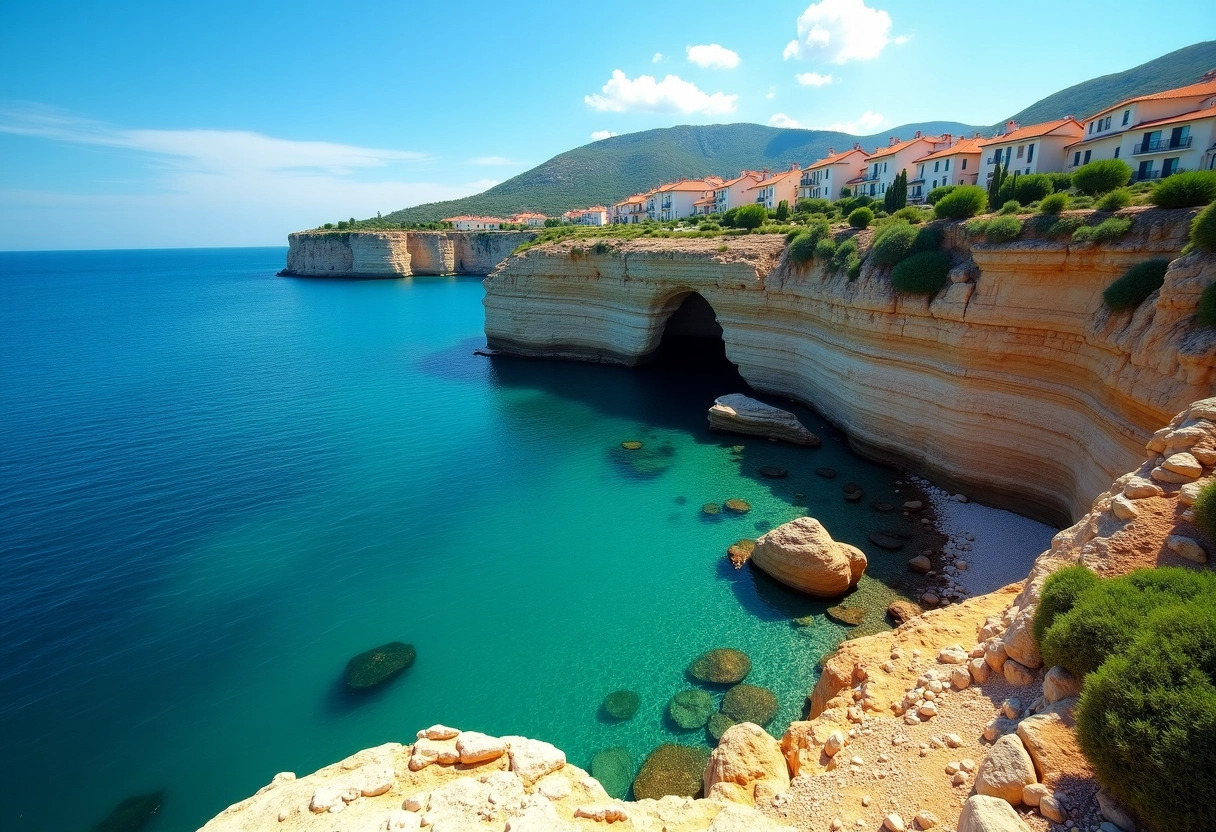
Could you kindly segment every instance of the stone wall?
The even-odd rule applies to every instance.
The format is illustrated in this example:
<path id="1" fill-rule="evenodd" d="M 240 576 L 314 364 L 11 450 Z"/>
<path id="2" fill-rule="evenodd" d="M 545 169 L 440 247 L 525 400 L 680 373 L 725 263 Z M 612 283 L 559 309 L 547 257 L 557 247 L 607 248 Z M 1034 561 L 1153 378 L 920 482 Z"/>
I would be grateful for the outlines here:
<path id="1" fill-rule="evenodd" d="M 700 292 L 718 313 L 728 357 L 755 388 L 804 401 L 847 432 L 855 448 L 871 457 L 926 469 L 944 485 L 967 489 L 980 499 L 1063 525 L 1082 515 L 1116 475 L 1134 464 L 1147 437 L 1188 402 L 1209 395 L 1216 383 L 1216 330 L 1195 327 L 1194 312 L 1200 291 L 1216 278 L 1216 258 L 1195 254 L 1173 261 L 1163 288 L 1134 312 L 1108 313 L 1101 303 L 1101 291 L 1131 265 L 1154 257 L 1175 258 L 1185 242 L 1191 211 L 1139 211 L 1132 233 L 1116 243 L 1101 245 L 1035 240 L 993 245 L 971 241 L 960 225 L 947 226 L 945 244 L 958 262 L 949 287 L 932 300 L 894 293 L 887 270 L 868 263 L 858 280 L 787 262 L 781 237 L 627 241 L 600 255 L 564 244 L 536 247 L 509 259 L 486 279 L 486 331 L 489 347 L 507 353 L 636 364 L 656 350 L 667 318 L 689 292 Z"/>
<path id="2" fill-rule="evenodd" d="M 385 230 L 353 232 L 296 232 L 289 235 L 289 247 L 286 266 L 282 273 L 287 276 L 330 277 L 396 278 L 414 275 L 487 274 L 510 255 L 522 243 L 535 238 L 535 232 L 482 232 Z"/>

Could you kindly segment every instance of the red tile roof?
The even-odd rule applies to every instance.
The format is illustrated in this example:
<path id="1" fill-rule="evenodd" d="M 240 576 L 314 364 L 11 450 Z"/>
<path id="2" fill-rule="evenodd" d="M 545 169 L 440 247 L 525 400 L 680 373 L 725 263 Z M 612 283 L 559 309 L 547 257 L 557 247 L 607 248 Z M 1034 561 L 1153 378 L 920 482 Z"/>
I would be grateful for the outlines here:
<path id="1" fill-rule="evenodd" d="M 925 141 L 930 143 L 930 145 L 940 142 L 943 138 L 939 136 L 920 136 L 909 140 L 897 142 L 896 144 L 877 149 L 874 153 L 869 156 L 867 161 L 871 161 L 895 154 L 919 142 Z"/>
<path id="2" fill-rule="evenodd" d="M 1098 112 L 1089 117 L 1092 119 L 1131 104 L 1143 101 L 1174 99 L 1178 98 L 1197 97 L 1201 98 L 1216 94 L 1216 77 L 1201 82 L 1156 93 L 1129 98 Z"/>
<path id="3" fill-rule="evenodd" d="M 746 179 L 750 179 L 753 181 L 758 181 L 763 178 L 759 172 L 751 171 L 747 171 L 740 176 L 722 183 L 713 189 L 718 190 L 731 187 Z"/>
<path id="4" fill-rule="evenodd" d="M 949 147 L 934 151 L 921 158 L 916 159 L 914 163 L 920 163 L 926 161 L 942 158 L 958 154 L 978 154 L 982 153 L 979 144 L 983 139 L 978 138 L 973 138 L 969 139 L 963 139 Z"/>
<path id="5" fill-rule="evenodd" d="M 754 190 L 769 186 L 786 178 L 793 175 L 799 175 L 803 172 L 799 169 L 794 169 L 773 175 L 761 181 L 746 190 Z"/>
<path id="6" fill-rule="evenodd" d="M 1008 133 L 985 139 L 981 139 L 978 143 L 980 147 L 1013 142 L 1049 135 L 1057 131 L 1067 127 L 1075 128 L 1077 139 L 1083 132 L 1083 126 L 1074 118 L 1069 117 L 1052 121 L 1018 128 Z M 1070 130 L 1060 134 L 1066 136 Z"/>
<path id="7" fill-rule="evenodd" d="M 808 170 L 831 165 L 839 162 L 856 153 L 861 153 L 864 158 L 868 158 L 869 154 L 865 151 L 858 148 L 852 148 L 841 153 L 831 154 L 823 159 L 819 160 L 808 166 Z"/>

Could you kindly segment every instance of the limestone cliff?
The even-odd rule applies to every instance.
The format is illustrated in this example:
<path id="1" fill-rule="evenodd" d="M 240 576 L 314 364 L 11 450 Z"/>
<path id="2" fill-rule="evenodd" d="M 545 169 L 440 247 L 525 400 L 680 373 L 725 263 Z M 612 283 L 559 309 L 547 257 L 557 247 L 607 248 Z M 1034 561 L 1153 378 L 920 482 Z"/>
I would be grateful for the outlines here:
<path id="1" fill-rule="evenodd" d="M 383 230 L 351 232 L 311 231 L 290 233 L 286 266 L 282 273 L 288 276 L 325 277 L 399 278 L 413 275 L 488 274 L 520 245 L 536 236 L 534 232 L 480 232 Z"/>
<path id="2" fill-rule="evenodd" d="M 1148 435 L 1186 403 L 1210 394 L 1216 381 L 1216 330 L 1196 327 L 1193 316 L 1200 291 L 1216 278 L 1216 258 L 1195 254 L 1173 260 L 1164 286 L 1133 313 L 1108 313 L 1100 293 L 1131 265 L 1153 258 L 1176 258 L 1185 241 L 1191 211 L 1138 211 L 1133 231 L 1118 242 L 1096 245 L 1036 238 L 997 246 L 974 241 L 958 223 L 945 226 L 944 244 L 957 262 L 949 287 L 931 300 L 894 292 L 886 269 L 868 263 L 854 282 L 816 262 L 802 268 L 788 261 L 780 237 L 620 241 L 603 254 L 573 243 L 536 246 L 509 259 L 485 280 L 486 336 L 490 347 L 501 352 L 633 364 L 646 360 L 658 346 L 668 319 L 688 294 L 700 293 L 715 310 L 729 357 L 752 387 L 804 401 L 848 432 L 855 449 L 872 457 L 924 468 L 945 485 L 964 487 L 982 499 L 1061 524 L 1076 519 L 1119 472 L 1133 466 Z"/>

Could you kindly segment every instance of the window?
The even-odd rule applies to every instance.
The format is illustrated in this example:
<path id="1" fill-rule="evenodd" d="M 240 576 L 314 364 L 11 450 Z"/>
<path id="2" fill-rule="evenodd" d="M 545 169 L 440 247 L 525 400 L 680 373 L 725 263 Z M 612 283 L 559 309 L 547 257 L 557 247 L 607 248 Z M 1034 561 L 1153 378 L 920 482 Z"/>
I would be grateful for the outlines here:
<path id="1" fill-rule="evenodd" d="M 935 161 L 934 170 L 935 173 L 939 171 L 940 169 L 940 161 Z"/>
<path id="2" fill-rule="evenodd" d="M 1121 146 L 1116 146 L 1114 152 L 1114 157 L 1112 158 L 1118 159 L 1120 156 Z"/>
<path id="3" fill-rule="evenodd" d="M 1094 128 L 1096 122 L 1091 122 L 1088 127 L 1088 134 L 1092 135 Z"/>
<path id="4" fill-rule="evenodd" d="M 888 164 L 889 163 L 884 162 L 883 165 L 883 173 L 887 172 Z"/>
<path id="5" fill-rule="evenodd" d="M 962 170 L 966 170 L 967 166 L 967 159 L 965 158 L 961 160 L 961 168 Z"/>
<path id="6" fill-rule="evenodd" d="M 944 169 L 945 171 L 949 171 L 950 165 L 950 160 L 951 159 L 947 158 L 944 163 Z"/>
<path id="7" fill-rule="evenodd" d="M 934 179 L 932 183 L 932 187 L 935 188 L 938 186 L 938 180 Z"/>
<path id="8" fill-rule="evenodd" d="M 1162 170 L 1162 177 L 1166 177 L 1178 172 L 1178 167 L 1179 157 L 1163 159 Z"/>
<path id="9" fill-rule="evenodd" d="M 1083 160 L 1085 164 L 1088 164 L 1090 160 L 1092 151 L 1087 149 L 1084 153 L 1084 158 Z"/>
<path id="10" fill-rule="evenodd" d="M 1080 151 L 1076 151 L 1074 155 L 1073 166 L 1078 166 L 1080 163 L 1080 155 L 1081 155 Z"/>
<path id="11" fill-rule="evenodd" d="M 1016 158 L 1021 160 L 1024 156 L 1025 150 L 1025 145 L 1020 145 L 1017 147 L 1017 151 Z"/>
<path id="12" fill-rule="evenodd" d="M 1027 156 L 1026 160 L 1028 164 L 1033 162 L 1034 154 L 1034 143 L 1028 144 Z"/>
<path id="13" fill-rule="evenodd" d="M 1125 126 L 1129 123 L 1130 113 L 1130 109 L 1123 111 L 1122 121 L 1122 125 Z"/>

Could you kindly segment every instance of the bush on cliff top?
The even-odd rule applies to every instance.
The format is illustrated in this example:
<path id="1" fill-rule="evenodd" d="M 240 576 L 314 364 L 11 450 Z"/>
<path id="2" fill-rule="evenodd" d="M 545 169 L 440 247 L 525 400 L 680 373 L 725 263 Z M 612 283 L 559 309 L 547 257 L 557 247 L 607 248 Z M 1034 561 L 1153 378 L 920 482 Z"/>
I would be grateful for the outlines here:
<path id="1" fill-rule="evenodd" d="M 1111 217 L 1094 226 L 1083 226 L 1076 229 L 1073 233 L 1072 238 L 1073 242 L 1108 242 L 1118 239 L 1126 234 L 1131 229 L 1133 222 L 1131 218 L 1123 217 Z"/>
<path id="2" fill-rule="evenodd" d="M 1095 160 L 1077 169 L 1072 175 L 1072 186 L 1084 194 L 1094 196 L 1112 191 L 1126 185 L 1130 179 L 1133 170 L 1124 161 L 1116 159 Z"/>
<path id="3" fill-rule="evenodd" d="M 1208 787 L 1216 772 L 1216 574 L 1169 567 L 1142 570 L 1106 581 L 1083 575 L 1083 568 L 1073 567 L 1047 579 L 1034 624 L 1047 663 L 1061 665 L 1085 677 L 1077 714 L 1077 739 L 1101 782 L 1113 795 L 1127 803 L 1153 832 L 1194 832 L 1211 829 L 1216 816 L 1216 793 Z"/>
<path id="4" fill-rule="evenodd" d="M 959 186 L 951 185 L 945 185 L 934 188 L 930 190 L 926 197 L 926 201 L 929 205 L 933 206 L 944 197 Z"/>
<path id="5" fill-rule="evenodd" d="M 1042 199 L 1039 205 L 1039 213 L 1047 215 L 1053 215 L 1058 214 L 1069 206 L 1069 198 L 1066 194 L 1060 193 L 1053 193 Z"/>
<path id="6" fill-rule="evenodd" d="M 756 204 L 750 204 L 731 210 L 736 212 L 730 224 L 738 228 L 751 229 L 759 228 L 768 218 L 767 212 L 763 206 Z"/>
<path id="7" fill-rule="evenodd" d="M 911 256 L 897 264 L 891 274 L 891 281 L 894 288 L 899 291 L 911 294 L 936 295 L 948 282 L 948 276 L 951 263 L 950 255 L 943 251 L 926 251 Z"/>
<path id="8" fill-rule="evenodd" d="M 1108 193 L 1096 201 L 1095 208 L 1101 211 L 1115 211 L 1128 206 L 1132 201 L 1132 193 L 1126 188 L 1118 188 Z"/>
<path id="9" fill-rule="evenodd" d="M 1210 253 L 1216 253 L 1216 202 L 1212 202 L 1193 219 L 1190 229 L 1190 241 L 1195 247 Z"/>
<path id="10" fill-rule="evenodd" d="M 799 233 L 790 241 L 788 249 L 789 253 L 789 259 L 793 262 L 801 265 L 810 262 L 814 257 L 817 241 L 811 234 L 804 231 Z"/>
<path id="11" fill-rule="evenodd" d="M 1151 203 L 1163 208 L 1180 208 L 1201 206 L 1216 200 L 1216 171 L 1207 170 L 1178 173 L 1161 180 L 1154 188 L 1149 197 Z"/>
<path id="12" fill-rule="evenodd" d="M 987 205 L 987 194 L 984 188 L 971 185 L 957 186 L 938 201 L 934 207 L 936 218 L 955 219 L 965 219 L 981 213 Z"/>
<path id="13" fill-rule="evenodd" d="M 1019 177 L 1014 187 L 1014 198 L 1023 205 L 1043 199 L 1053 192 L 1054 188 L 1051 178 L 1045 174 L 1030 174 Z"/>
<path id="14" fill-rule="evenodd" d="M 1137 264 L 1107 287 L 1103 294 L 1103 302 L 1112 312 L 1136 308 L 1163 285 L 1166 272 L 1169 266 L 1169 261 L 1164 259 L 1154 259 Z"/>
<path id="15" fill-rule="evenodd" d="M 1001 243 L 1008 242 L 1018 237 L 1022 230 L 1022 222 L 1017 216 L 1003 215 L 992 219 L 986 224 L 985 235 L 988 242 L 993 243 Z"/>
<path id="16" fill-rule="evenodd" d="M 1195 522 L 1207 535 L 1210 540 L 1216 541 L 1216 478 L 1204 486 L 1192 508 L 1195 514 Z M 1207 289 L 1212 289 L 1216 284 L 1212 284 Z"/>
<path id="17" fill-rule="evenodd" d="M 874 213 L 867 207 L 860 207 L 853 210 L 848 216 L 848 224 L 854 228 L 863 229 L 867 228 L 874 219 Z"/>

